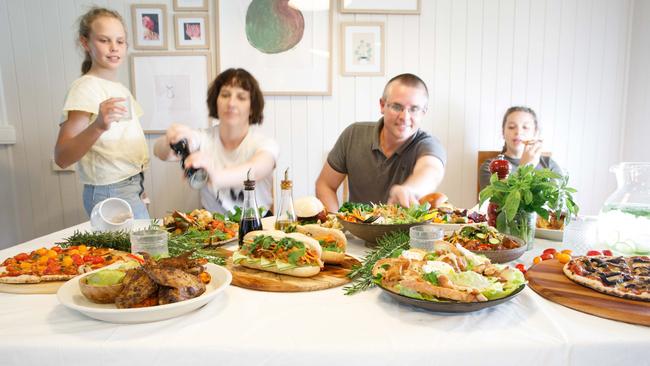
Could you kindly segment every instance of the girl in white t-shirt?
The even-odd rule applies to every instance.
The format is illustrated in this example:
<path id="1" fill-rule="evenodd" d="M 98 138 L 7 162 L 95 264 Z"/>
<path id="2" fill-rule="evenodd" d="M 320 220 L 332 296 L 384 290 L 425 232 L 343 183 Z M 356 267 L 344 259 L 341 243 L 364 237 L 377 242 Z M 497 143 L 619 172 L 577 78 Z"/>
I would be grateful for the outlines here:
<path id="1" fill-rule="evenodd" d="M 272 204 L 272 175 L 279 152 L 278 144 L 272 139 L 264 136 L 253 125 L 262 124 L 263 118 L 264 98 L 256 79 L 244 69 L 228 69 L 218 75 L 208 90 L 207 104 L 211 118 L 219 119 L 219 124 L 204 131 L 194 130 L 184 125 L 174 124 L 167 130 L 166 135 L 156 140 L 153 153 L 162 160 L 170 161 L 179 159 L 169 145 L 186 138 L 191 153 L 185 161 L 186 168 L 204 168 L 208 174 L 208 184 L 201 189 L 201 203 L 205 209 L 223 213 L 243 204 L 243 182 L 246 178 L 247 171 L 251 168 L 256 182 L 256 195 L 258 206 L 269 209 Z"/>
<path id="2" fill-rule="evenodd" d="M 144 134 L 138 119 L 142 114 L 142 110 L 127 88 L 117 81 L 118 68 L 126 57 L 127 44 L 124 23 L 118 12 L 102 8 L 92 8 L 79 19 L 79 41 L 85 52 L 85 59 L 82 65 L 82 77 L 74 81 L 66 96 L 58 137 L 55 148 L 55 163 L 63 168 L 78 162 L 79 178 L 84 185 L 83 198 L 84 208 L 89 215 L 95 204 L 109 197 L 120 197 L 131 204 L 135 218 L 150 218 L 147 209 L 141 198 L 143 191 L 143 170 L 148 163 L 148 151 Z"/>

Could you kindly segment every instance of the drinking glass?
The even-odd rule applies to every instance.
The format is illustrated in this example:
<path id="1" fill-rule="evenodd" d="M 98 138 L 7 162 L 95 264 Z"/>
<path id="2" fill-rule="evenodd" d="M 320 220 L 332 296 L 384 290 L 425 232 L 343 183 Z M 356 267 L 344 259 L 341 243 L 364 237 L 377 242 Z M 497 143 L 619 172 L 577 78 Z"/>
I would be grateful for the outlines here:
<path id="1" fill-rule="evenodd" d="M 585 255 L 588 250 L 596 248 L 598 237 L 598 220 L 596 217 L 588 216 L 581 216 L 572 219 L 564 228 L 563 237 L 563 244 L 573 251 L 573 255 Z"/>
<path id="2" fill-rule="evenodd" d="M 169 257 L 168 248 L 168 234 L 165 230 L 161 229 L 148 228 L 146 229 L 132 231 L 130 234 L 131 248 L 131 252 L 135 254 L 138 253 L 147 253 L 152 257 L 157 259 L 163 257 Z"/>
<path id="3" fill-rule="evenodd" d="M 420 225 L 416 226 L 412 226 L 409 230 L 409 236 L 410 240 L 409 243 L 411 248 L 417 248 L 422 249 L 428 251 L 433 251 L 434 247 L 434 243 L 438 240 L 442 240 L 444 235 L 442 229 L 433 225 Z"/>

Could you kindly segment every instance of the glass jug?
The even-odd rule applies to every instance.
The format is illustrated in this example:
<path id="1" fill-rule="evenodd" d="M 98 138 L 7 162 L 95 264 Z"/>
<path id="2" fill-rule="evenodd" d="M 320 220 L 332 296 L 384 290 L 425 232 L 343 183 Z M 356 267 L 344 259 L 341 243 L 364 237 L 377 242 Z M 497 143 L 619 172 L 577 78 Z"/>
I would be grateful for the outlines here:
<path id="1" fill-rule="evenodd" d="M 615 173 L 617 181 L 617 189 L 607 199 L 599 214 L 599 242 L 609 247 L 618 254 L 633 255 L 650 255 L 650 162 L 623 162 L 610 168 L 610 172 Z"/>

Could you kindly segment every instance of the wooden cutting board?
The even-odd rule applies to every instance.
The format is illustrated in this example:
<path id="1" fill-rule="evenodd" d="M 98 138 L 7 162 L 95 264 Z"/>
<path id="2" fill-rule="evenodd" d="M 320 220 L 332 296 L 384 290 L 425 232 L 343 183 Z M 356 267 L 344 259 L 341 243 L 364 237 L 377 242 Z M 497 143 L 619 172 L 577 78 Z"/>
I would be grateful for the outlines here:
<path id="1" fill-rule="evenodd" d="M 529 287 L 543 297 L 564 306 L 586 313 L 600 317 L 628 323 L 650 326 L 650 302 L 620 298 L 604 294 L 578 284 L 570 280 L 562 271 L 563 264 L 554 259 L 540 262 L 527 271 L 526 277 L 529 282 Z"/>
<path id="2" fill-rule="evenodd" d="M 44 282 L 32 284 L 8 284 L 0 283 L 0 292 L 6 293 L 21 294 L 55 294 L 58 290 L 66 281 L 53 281 L 51 282 Z"/>
<path id="3" fill-rule="evenodd" d="M 323 290 L 344 285 L 352 281 L 346 276 L 354 265 L 361 264 L 358 260 L 350 256 L 346 256 L 346 261 L 340 266 L 326 264 L 325 267 L 319 274 L 312 277 L 303 278 L 263 271 L 244 267 L 237 265 L 233 265 L 232 260 L 228 257 L 227 264 L 227 268 L 233 275 L 232 284 L 239 287 L 261 291 L 280 292 L 299 292 Z"/>

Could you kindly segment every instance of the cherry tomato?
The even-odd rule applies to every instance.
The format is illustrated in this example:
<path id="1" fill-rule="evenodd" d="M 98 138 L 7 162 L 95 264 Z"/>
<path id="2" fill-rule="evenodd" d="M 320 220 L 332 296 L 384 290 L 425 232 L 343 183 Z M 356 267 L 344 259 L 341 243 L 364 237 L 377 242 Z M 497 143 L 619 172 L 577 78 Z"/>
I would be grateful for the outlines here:
<path id="1" fill-rule="evenodd" d="M 72 254 L 71 257 L 75 265 L 79 266 L 84 264 L 84 261 L 82 257 L 78 254 Z"/>
<path id="2" fill-rule="evenodd" d="M 558 251 L 554 248 L 548 248 L 543 251 L 543 254 L 547 254 L 547 253 L 552 255 L 556 253 Z"/>
<path id="3" fill-rule="evenodd" d="M 62 250 L 63 249 L 59 246 L 55 246 L 50 249 L 53 250 L 58 253 L 60 253 Z"/>
<path id="4" fill-rule="evenodd" d="M 542 260 L 548 260 L 553 259 L 553 255 L 549 253 L 545 253 L 540 256 Z"/>
<path id="5" fill-rule="evenodd" d="M 568 254 L 563 253 L 559 253 L 557 256 L 558 261 L 563 264 L 567 263 L 571 260 L 571 256 Z"/>
<path id="6" fill-rule="evenodd" d="M 92 264 L 100 264 L 105 262 L 105 259 L 102 257 L 98 256 L 96 257 L 92 257 Z"/>
<path id="7" fill-rule="evenodd" d="M 603 254 L 599 251 L 595 250 L 591 250 L 586 253 L 587 256 L 600 256 Z"/>
<path id="8" fill-rule="evenodd" d="M 519 271 L 520 271 L 525 274 L 526 272 L 526 270 L 523 264 L 520 263 L 515 266 Z"/>
<path id="9" fill-rule="evenodd" d="M 561 253 L 567 254 L 570 255 L 572 254 L 572 250 L 568 249 L 564 249 L 566 250 L 562 250 Z"/>
<path id="10" fill-rule="evenodd" d="M 613 256 L 613 254 L 611 250 L 605 249 L 607 250 L 604 250 L 602 251 L 603 255 L 608 256 Z"/>
<path id="11" fill-rule="evenodd" d="M 25 253 L 20 253 L 13 257 L 18 261 L 23 261 L 29 259 L 29 255 Z"/>
<path id="12" fill-rule="evenodd" d="M 538 263 L 542 262 L 542 258 L 539 256 L 538 256 L 534 258 L 533 261 L 534 264 L 538 264 Z"/>

